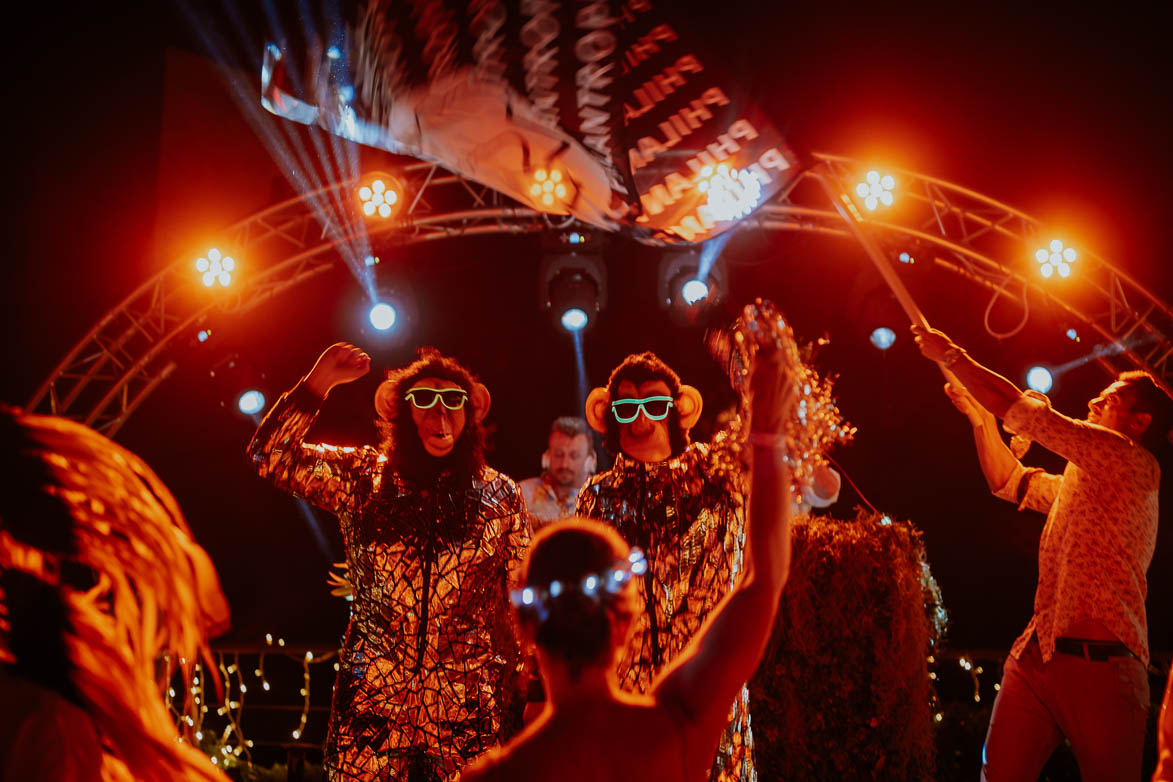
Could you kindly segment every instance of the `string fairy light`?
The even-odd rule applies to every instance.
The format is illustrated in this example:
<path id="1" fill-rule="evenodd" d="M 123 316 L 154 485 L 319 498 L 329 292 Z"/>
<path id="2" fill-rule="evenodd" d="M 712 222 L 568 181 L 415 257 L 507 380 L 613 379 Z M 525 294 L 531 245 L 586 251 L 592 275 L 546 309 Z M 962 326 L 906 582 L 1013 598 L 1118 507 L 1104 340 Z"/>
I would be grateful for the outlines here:
<path id="1" fill-rule="evenodd" d="M 268 633 L 263 648 L 251 651 L 231 650 L 213 650 L 213 669 L 207 670 L 198 662 L 193 665 L 190 679 L 178 685 L 172 680 L 169 661 L 164 661 L 164 670 L 168 671 L 168 678 L 163 680 L 161 691 L 181 733 L 179 740 L 200 748 L 216 766 L 225 770 L 252 764 L 255 742 L 245 735 L 242 724 L 250 684 L 245 673 L 250 670 L 264 692 L 279 691 L 279 682 L 271 682 L 266 673 L 266 663 L 277 657 L 299 663 L 302 671 L 300 714 L 296 726 L 289 734 L 294 742 L 301 742 L 306 734 L 311 708 L 312 666 L 322 664 L 338 670 L 337 650 L 297 650 L 283 639 Z M 207 690 L 208 683 L 216 680 L 216 671 L 223 686 L 222 697 L 210 705 Z M 242 656 L 246 658 L 256 655 L 255 665 L 243 664 Z M 263 705 L 253 705 L 252 710 L 270 708 Z M 214 725 L 208 724 L 207 719 L 215 720 Z M 277 741 L 277 746 L 288 746 Z"/>

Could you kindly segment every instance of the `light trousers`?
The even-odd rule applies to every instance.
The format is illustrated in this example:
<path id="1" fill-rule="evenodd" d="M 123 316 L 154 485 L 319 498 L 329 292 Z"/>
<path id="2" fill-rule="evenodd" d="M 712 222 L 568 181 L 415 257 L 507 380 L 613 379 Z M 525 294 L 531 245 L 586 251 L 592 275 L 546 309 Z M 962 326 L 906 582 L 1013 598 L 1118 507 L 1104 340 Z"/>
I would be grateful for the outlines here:
<path id="1" fill-rule="evenodd" d="M 1068 738 L 1078 762 L 1083 782 L 1140 782 L 1143 748 L 1150 697 L 1148 678 L 1144 665 L 1133 656 L 1112 657 L 1105 661 L 1095 661 L 1057 652 L 1044 664 L 1037 638 L 1032 638 L 1019 659 L 1007 658 L 994 706 L 983 752 L 982 782 L 1036 782 L 1046 762 L 1064 737 Z"/>

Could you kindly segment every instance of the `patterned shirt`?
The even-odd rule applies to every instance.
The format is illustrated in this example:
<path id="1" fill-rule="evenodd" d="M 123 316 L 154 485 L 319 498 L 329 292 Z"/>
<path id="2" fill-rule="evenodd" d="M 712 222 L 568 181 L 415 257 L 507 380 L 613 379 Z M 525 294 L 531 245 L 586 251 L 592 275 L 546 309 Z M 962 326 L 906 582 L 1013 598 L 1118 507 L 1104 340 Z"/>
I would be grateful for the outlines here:
<path id="1" fill-rule="evenodd" d="M 354 599 L 339 664 L 325 749 L 325 764 L 329 780 L 416 778 L 409 769 L 427 769 L 424 779 L 444 779 L 505 737 L 510 701 L 520 696 L 521 655 L 511 628 L 508 592 L 529 541 L 521 499 L 513 480 L 487 467 L 461 483 L 443 473 L 434 486 L 415 487 L 387 468 L 387 457 L 371 446 L 345 447 L 304 442 L 321 402 L 301 384 L 281 398 L 264 419 L 248 449 L 256 471 L 277 485 L 336 515 L 341 523 Z"/>
<path id="2" fill-rule="evenodd" d="M 1020 506 L 1048 513 L 1039 546 L 1039 578 L 1031 621 L 1011 649 L 1013 656 L 1018 659 L 1033 635 L 1037 634 L 1044 662 L 1054 655 L 1055 639 L 1080 620 L 1095 620 L 1127 646 L 1146 666 L 1149 661 L 1145 599 L 1147 590 L 1146 573 L 1153 556 L 1157 531 L 1160 470 L 1156 459 L 1146 448 L 1105 427 L 1070 418 L 1053 410 L 1044 396 L 1029 392 L 1011 406 L 1005 418 L 1006 426 L 1069 460 L 1062 476 L 1024 468 L 1019 464 L 1008 484 L 996 493 L 1007 500 L 1017 497 L 1023 476 L 1029 480 Z"/>
<path id="3" fill-rule="evenodd" d="M 531 519 L 532 530 L 536 532 L 550 523 L 566 519 L 574 515 L 579 494 L 581 487 L 567 496 L 565 500 L 559 500 L 554 487 L 545 480 L 543 476 L 527 478 L 518 484 Z"/>

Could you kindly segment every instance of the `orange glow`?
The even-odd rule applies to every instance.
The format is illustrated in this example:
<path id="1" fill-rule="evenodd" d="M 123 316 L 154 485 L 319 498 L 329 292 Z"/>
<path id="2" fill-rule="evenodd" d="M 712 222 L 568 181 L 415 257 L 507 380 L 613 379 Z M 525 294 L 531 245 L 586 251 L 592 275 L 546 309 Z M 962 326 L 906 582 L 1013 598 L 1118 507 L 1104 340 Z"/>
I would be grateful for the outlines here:
<path id="1" fill-rule="evenodd" d="M 694 179 L 698 192 L 706 195 L 705 207 L 712 218 L 721 221 L 733 220 L 748 214 L 756 207 L 761 199 L 761 181 L 747 169 L 735 169 L 725 162 L 715 166 L 705 164 Z"/>
<path id="2" fill-rule="evenodd" d="M 559 206 L 559 202 L 565 203 L 571 193 L 568 183 L 568 177 L 558 168 L 549 169 L 541 168 L 533 172 L 533 181 L 529 186 L 528 191 L 538 208 L 546 209 Z"/>
<path id="3" fill-rule="evenodd" d="M 381 218 L 389 218 L 394 211 L 394 205 L 400 201 L 399 193 L 400 185 L 393 179 L 385 175 L 373 179 L 358 189 L 357 193 L 360 201 L 363 214 L 369 217 L 377 215 Z"/>
<path id="4" fill-rule="evenodd" d="M 888 207 L 894 203 L 894 191 L 896 184 L 894 177 L 888 174 L 882 174 L 876 170 L 869 170 L 865 176 L 865 181 L 858 183 L 855 189 L 856 195 L 863 201 L 864 205 L 869 211 L 873 211 L 880 206 Z"/>
<path id="5" fill-rule="evenodd" d="M 1071 275 L 1073 265 L 1079 256 L 1073 247 L 1065 247 L 1063 241 L 1058 239 L 1052 239 L 1045 248 L 1039 248 L 1034 255 L 1036 261 L 1040 264 L 1039 271 L 1044 278 L 1049 278 L 1056 274 L 1065 279 Z"/>
<path id="6" fill-rule="evenodd" d="M 225 255 L 216 248 L 211 248 L 205 255 L 198 258 L 195 263 L 195 267 L 200 276 L 202 284 L 206 287 L 212 287 L 218 283 L 222 287 L 226 287 L 232 283 L 232 273 L 236 267 L 234 259 L 230 256 Z"/>

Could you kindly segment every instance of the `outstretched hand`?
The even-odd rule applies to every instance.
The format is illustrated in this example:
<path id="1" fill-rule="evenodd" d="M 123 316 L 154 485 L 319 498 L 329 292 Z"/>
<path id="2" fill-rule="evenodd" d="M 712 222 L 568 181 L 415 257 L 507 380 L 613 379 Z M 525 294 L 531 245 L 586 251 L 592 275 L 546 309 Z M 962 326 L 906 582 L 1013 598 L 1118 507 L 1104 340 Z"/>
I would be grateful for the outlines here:
<path id="1" fill-rule="evenodd" d="M 785 432 L 786 422 L 792 417 L 798 396 L 795 378 L 789 373 L 778 335 L 768 328 L 760 328 L 753 332 L 757 343 L 752 366 L 750 385 L 752 400 L 751 427 L 756 433 L 781 434 Z"/>
<path id="2" fill-rule="evenodd" d="M 945 362 L 948 351 L 959 348 L 945 333 L 927 326 L 912 325 L 910 329 L 914 335 L 914 339 L 921 352 L 926 358 L 938 362 Z"/>
<path id="3" fill-rule="evenodd" d="M 305 382 L 310 391 L 323 399 L 334 386 L 350 382 L 366 375 L 370 367 L 370 356 L 356 346 L 341 341 L 329 347 L 323 352 L 306 378 Z"/>

